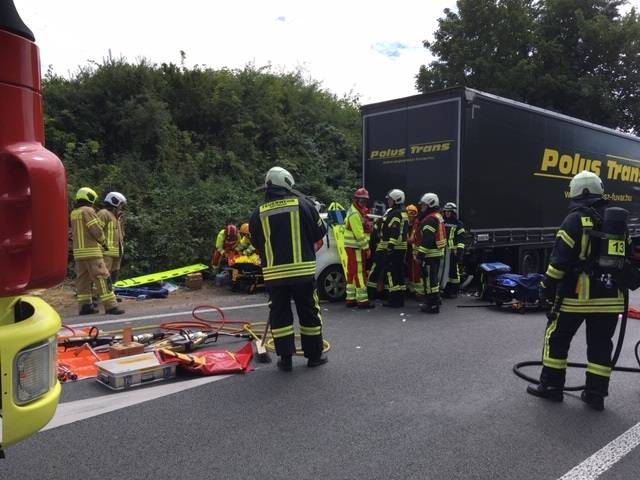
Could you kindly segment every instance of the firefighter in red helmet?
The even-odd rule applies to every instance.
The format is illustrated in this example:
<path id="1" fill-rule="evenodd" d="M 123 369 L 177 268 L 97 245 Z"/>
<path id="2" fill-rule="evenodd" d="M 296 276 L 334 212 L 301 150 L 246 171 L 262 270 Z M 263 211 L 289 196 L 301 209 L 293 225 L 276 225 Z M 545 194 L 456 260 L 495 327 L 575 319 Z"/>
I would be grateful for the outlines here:
<path id="1" fill-rule="evenodd" d="M 215 249 L 211 263 L 215 273 L 219 270 L 222 258 L 236 251 L 239 244 L 240 238 L 238 232 L 238 228 L 233 224 L 229 224 L 217 234 Z"/>
<path id="2" fill-rule="evenodd" d="M 346 307 L 357 307 L 363 309 L 374 308 L 373 304 L 368 301 L 366 280 L 366 262 L 369 255 L 369 242 L 372 226 L 367 216 L 368 210 L 369 192 L 363 187 L 356 190 L 350 207 L 347 212 L 345 221 L 344 244 L 347 257 L 347 282 Z"/>

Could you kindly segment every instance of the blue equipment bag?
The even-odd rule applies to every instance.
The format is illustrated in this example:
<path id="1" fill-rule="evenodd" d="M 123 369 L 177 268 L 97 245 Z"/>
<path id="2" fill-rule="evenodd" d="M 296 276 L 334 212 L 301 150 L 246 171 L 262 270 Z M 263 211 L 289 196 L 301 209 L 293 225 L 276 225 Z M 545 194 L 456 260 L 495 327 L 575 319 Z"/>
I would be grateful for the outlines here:
<path id="1" fill-rule="evenodd" d="M 526 275 L 522 275 L 511 273 L 505 273 L 496 277 L 496 285 L 512 292 L 512 296 L 518 301 L 525 303 L 535 303 L 539 298 L 539 285 L 544 275 L 537 273 L 531 273 Z"/>
<path id="2" fill-rule="evenodd" d="M 140 287 L 115 287 L 113 292 L 117 295 L 125 297 L 142 298 L 167 298 L 169 294 L 168 290 L 164 288 Z"/>

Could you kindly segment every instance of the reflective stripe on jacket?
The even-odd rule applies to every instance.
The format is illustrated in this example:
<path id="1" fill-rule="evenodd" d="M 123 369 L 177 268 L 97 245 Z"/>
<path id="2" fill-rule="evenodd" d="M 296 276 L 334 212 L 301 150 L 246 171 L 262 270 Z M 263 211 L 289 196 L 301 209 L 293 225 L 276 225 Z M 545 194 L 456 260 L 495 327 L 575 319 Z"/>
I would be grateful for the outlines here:
<path id="1" fill-rule="evenodd" d="M 439 212 L 431 212 L 420 221 L 420 225 L 416 230 L 416 235 L 419 241 L 415 240 L 417 246 L 416 258 L 432 258 L 444 256 L 444 251 L 447 241 L 443 217 Z"/>
<path id="2" fill-rule="evenodd" d="M 351 205 L 346 214 L 344 236 L 344 247 L 364 250 L 369 247 L 369 235 L 365 232 L 363 220 L 363 216 L 358 209 Z"/>
<path id="3" fill-rule="evenodd" d="M 98 217 L 92 207 L 88 206 L 82 206 L 73 210 L 70 215 L 73 244 L 73 251 L 74 259 L 79 260 L 83 260 L 103 257 L 103 246 L 105 243 L 105 236 L 103 230 L 102 222 Z"/>
<path id="4" fill-rule="evenodd" d="M 402 206 L 396 206 L 385 213 L 382 219 L 380 239 L 376 249 L 377 252 L 390 251 L 406 251 L 407 247 L 408 228 L 408 217 Z"/>
<path id="5" fill-rule="evenodd" d="M 455 252 L 459 250 L 464 250 L 465 246 L 465 240 L 466 232 L 463 223 L 459 219 L 455 218 L 456 219 L 452 218 L 445 220 L 445 226 L 447 238 L 447 244 L 451 252 Z"/>
<path id="6" fill-rule="evenodd" d="M 226 229 L 222 229 L 218 234 L 216 238 L 216 250 L 223 254 L 231 251 L 237 249 L 239 243 L 238 239 L 231 241 L 226 240 Z"/>
<path id="7" fill-rule="evenodd" d="M 123 253 L 123 241 L 124 237 L 121 222 L 111 211 L 105 208 L 100 210 L 97 214 L 98 218 L 102 221 L 108 250 L 102 253 L 105 256 L 120 258 Z"/>
<path id="8" fill-rule="evenodd" d="M 296 197 L 284 188 L 270 187 L 267 191 L 267 201 L 256 209 L 252 215 L 249 223 L 252 242 L 260 256 L 265 283 L 276 286 L 294 284 L 312 280 L 315 276 L 316 260 L 314 244 L 323 238 L 327 231 L 325 225 L 312 203 L 304 198 Z"/>
<path id="9" fill-rule="evenodd" d="M 587 234 L 594 226 L 594 220 L 591 210 L 583 207 L 574 209 L 565 219 L 557 233 L 546 274 L 548 278 L 560 282 L 560 293 L 564 297 L 559 311 L 578 313 L 622 313 L 624 309 L 624 301 L 622 293 L 611 281 L 608 277 L 600 274 L 596 271 L 590 274 L 584 271 L 592 251 L 592 237 Z"/>

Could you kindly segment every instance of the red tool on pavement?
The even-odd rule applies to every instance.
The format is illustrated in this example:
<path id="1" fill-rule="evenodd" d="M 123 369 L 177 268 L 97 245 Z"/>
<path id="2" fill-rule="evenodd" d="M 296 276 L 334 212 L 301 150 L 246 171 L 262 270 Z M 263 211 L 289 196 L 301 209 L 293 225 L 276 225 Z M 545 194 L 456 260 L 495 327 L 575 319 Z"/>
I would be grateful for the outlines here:
<path id="1" fill-rule="evenodd" d="M 162 362 L 179 362 L 181 367 L 190 372 L 207 376 L 236 373 L 242 373 L 253 370 L 250 365 L 253 355 L 253 350 L 250 342 L 237 352 L 233 352 L 222 350 L 210 350 L 194 352 L 190 354 L 177 353 L 167 349 L 162 349 L 158 350 L 158 356 Z"/>

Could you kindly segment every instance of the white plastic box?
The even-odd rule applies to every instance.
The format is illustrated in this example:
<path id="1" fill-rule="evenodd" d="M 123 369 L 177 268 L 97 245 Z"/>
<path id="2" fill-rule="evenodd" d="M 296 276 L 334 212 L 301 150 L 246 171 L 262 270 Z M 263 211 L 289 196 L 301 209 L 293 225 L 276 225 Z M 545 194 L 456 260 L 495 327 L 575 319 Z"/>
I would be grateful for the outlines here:
<path id="1" fill-rule="evenodd" d="M 121 390 L 146 384 L 174 378 L 176 375 L 176 370 L 177 362 L 161 363 L 153 352 L 146 353 L 97 362 L 96 366 L 98 370 L 97 375 L 97 381 L 114 390 Z"/>

